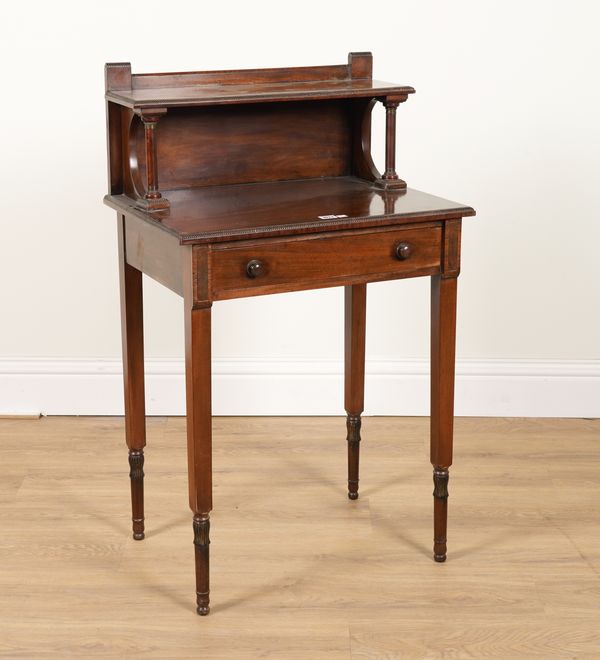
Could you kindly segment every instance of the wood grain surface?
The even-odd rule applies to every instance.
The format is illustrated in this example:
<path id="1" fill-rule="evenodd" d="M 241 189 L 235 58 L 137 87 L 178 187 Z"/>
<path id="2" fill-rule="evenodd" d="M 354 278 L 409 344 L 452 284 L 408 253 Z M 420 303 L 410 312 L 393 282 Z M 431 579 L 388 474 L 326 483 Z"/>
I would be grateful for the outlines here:
<path id="1" fill-rule="evenodd" d="M 130 63 L 117 63 L 107 64 L 105 70 L 106 98 L 122 105 L 138 109 L 159 105 L 165 107 L 215 105 L 237 103 L 267 102 L 307 98 L 374 97 L 391 94 L 404 98 L 416 90 L 409 86 L 372 80 L 372 54 L 368 52 L 350 52 L 346 64 L 305 67 L 296 67 L 167 73 L 132 74 Z"/>
<path id="2" fill-rule="evenodd" d="M 156 212 L 150 219 L 149 214 L 135 208 L 134 200 L 124 195 L 109 195 L 104 198 L 105 203 L 119 212 L 136 215 L 155 226 L 174 234 L 185 244 L 207 243 L 284 235 L 288 236 L 326 231 L 387 226 L 473 216 L 475 212 L 471 207 L 412 189 L 396 192 L 379 190 L 368 182 L 354 177 L 335 177 L 330 178 L 215 186 L 163 191 L 172 204 L 169 212 Z"/>
<path id="3" fill-rule="evenodd" d="M 363 418 L 360 499 L 349 503 L 346 492 L 345 419 L 340 418 L 214 418 L 214 507 L 211 518 L 213 604 L 210 617 L 198 618 L 189 604 L 194 565 L 187 487 L 185 419 L 148 418 L 146 457 L 146 541 L 131 540 L 127 467 L 122 418 L 51 418 L 0 421 L 0 658 L 145 658 L 276 659 L 531 658 L 598 658 L 600 654 L 600 473 L 597 466 L 600 420 L 457 419 L 451 494 L 451 552 L 445 565 L 431 560 L 431 471 L 428 454 L 428 420 L 423 418 Z"/>
<path id="4" fill-rule="evenodd" d="M 294 240 L 289 239 L 222 243 L 210 251 L 210 282 L 213 300 L 219 300 L 284 291 L 306 289 L 345 283 L 354 277 L 362 282 L 439 273 L 442 229 L 438 226 L 350 233 L 339 232 Z M 248 277 L 247 264 L 252 260 L 259 261 L 262 267 L 260 277 Z M 407 259 L 398 259 L 395 248 L 402 242 L 409 244 L 412 252 Z"/>
<path id="5" fill-rule="evenodd" d="M 259 104 L 240 106 L 172 109 L 160 122 L 157 160 L 160 164 L 160 187 L 165 190 L 266 181 L 344 176 L 351 174 L 351 103 L 342 101 L 307 101 L 301 102 Z M 144 154 L 143 127 L 139 121 L 136 125 L 135 148 L 141 176 L 145 180 L 147 159 Z"/>
<path id="6" fill-rule="evenodd" d="M 210 84 L 191 86 L 182 86 L 177 81 L 173 87 L 149 88 L 107 92 L 106 99 L 127 107 L 138 109 L 158 106 L 169 108 L 242 103 L 265 102 L 311 99 L 368 98 L 389 95 L 400 95 L 405 96 L 415 91 L 412 87 L 389 82 L 367 79 L 357 80 L 332 80 L 305 82 L 248 83 L 236 84 Z"/>

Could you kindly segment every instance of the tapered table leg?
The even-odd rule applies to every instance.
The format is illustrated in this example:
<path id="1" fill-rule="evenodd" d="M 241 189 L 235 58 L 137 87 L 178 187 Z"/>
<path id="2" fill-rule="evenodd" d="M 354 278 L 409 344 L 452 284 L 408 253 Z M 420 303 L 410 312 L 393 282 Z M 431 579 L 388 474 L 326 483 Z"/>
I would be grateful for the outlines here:
<path id="1" fill-rule="evenodd" d="M 188 468 L 189 480 L 189 501 L 193 516 L 196 580 L 197 613 L 206 616 L 209 612 L 209 546 L 210 512 L 212 508 L 212 433 L 211 406 L 211 307 L 194 308 L 193 304 L 186 299 L 185 304 L 186 399 L 187 411 Z"/>
<path id="2" fill-rule="evenodd" d="M 143 479 L 144 449 L 146 442 L 145 415 L 144 363 L 142 273 L 128 264 L 126 260 L 125 233 L 124 216 L 119 215 L 118 222 L 120 289 L 123 365 L 125 404 L 125 424 L 126 440 L 129 451 L 133 538 L 141 541 L 144 537 L 144 498 Z"/>
<path id="3" fill-rule="evenodd" d="M 348 496 L 352 501 L 358 498 L 361 414 L 364 408 L 365 347 L 366 315 L 366 284 L 345 286 L 345 379 L 344 383 L 345 395 L 345 408 L 347 415 L 348 483 Z"/>
<path id="4" fill-rule="evenodd" d="M 452 462 L 454 406 L 455 352 L 457 277 L 432 276 L 431 305 L 431 462 L 433 466 L 434 490 L 434 559 L 438 562 L 445 562 L 447 549 L 447 509 L 449 468 Z"/>

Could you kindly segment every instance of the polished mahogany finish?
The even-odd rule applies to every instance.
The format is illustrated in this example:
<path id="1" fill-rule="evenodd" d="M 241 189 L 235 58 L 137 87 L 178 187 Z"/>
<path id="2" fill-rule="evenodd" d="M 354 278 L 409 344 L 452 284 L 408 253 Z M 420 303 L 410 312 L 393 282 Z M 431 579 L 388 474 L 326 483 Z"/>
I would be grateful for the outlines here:
<path id="1" fill-rule="evenodd" d="M 204 616 L 208 614 L 210 609 L 209 604 L 209 541 L 210 522 L 208 514 L 195 515 L 193 519 L 194 541 L 195 551 L 196 579 L 197 613 Z"/>
<path id="2" fill-rule="evenodd" d="M 344 393 L 348 460 L 347 490 L 350 500 L 358 499 L 361 416 L 364 409 L 367 282 L 422 276 L 431 276 L 431 460 L 434 470 L 434 560 L 445 561 L 449 467 L 452 461 L 456 284 L 459 273 L 461 218 L 475 214 L 470 207 L 410 189 L 396 171 L 396 127 L 398 108 L 414 91 L 412 87 L 373 81 L 371 53 L 350 53 L 347 64 L 293 68 L 132 75 L 130 64 L 107 64 L 106 75 L 109 192 L 104 202 L 117 211 L 125 394 L 126 441 L 129 449 L 133 537 L 144 539 L 143 477 L 145 436 L 142 272 L 184 297 L 184 316 L 189 499 L 195 552 L 197 613 L 209 613 L 209 538 L 212 503 L 211 312 L 214 301 L 324 287 L 345 287 Z M 371 112 L 378 101 L 386 108 L 385 167 L 382 175 L 371 157 Z"/>
<path id="3" fill-rule="evenodd" d="M 380 186 L 386 189 L 406 189 L 406 182 L 400 179 L 396 171 L 396 110 L 399 104 L 407 98 L 405 96 L 388 96 L 383 99 L 383 103 L 386 109 L 386 134 L 385 157 L 385 170 L 383 175 L 380 179 L 376 179 L 376 183 Z"/>
<path id="4" fill-rule="evenodd" d="M 144 449 L 146 442 L 145 415 L 144 360 L 142 284 L 142 272 L 127 263 L 124 215 L 118 215 L 118 234 L 122 341 L 125 405 L 125 428 L 126 440 L 129 451 L 130 478 L 132 509 L 132 531 L 134 540 L 142 540 L 144 536 L 144 499 L 143 481 Z"/>
<path id="5" fill-rule="evenodd" d="M 144 474 L 143 470 L 144 460 L 144 453 L 142 449 L 134 450 L 129 449 L 130 478 L 132 507 L 132 525 L 133 537 L 136 541 L 144 539 L 144 495 L 143 482 Z"/>
<path id="6" fill-rule="evenodd" d="M 380 228 L 369 231 L 321 233 L 317 236 L 247 241 L 233 241 L 212 246 L 207 249 L 209 269 L 207 280 L 212 300 L 219 300 L 287 291 L 346 284 L 353 282 L 376 281 L 440 273 L 442 226 L 431 223 L 404 228 Z M 399 260 L 395 249 L 398 243 L 411 242 L 412 256 Z M 253 276 L 248 272 L 249 266 L 253 271 Z"/>
<path id="7" fill-rule="evenodd" d="M 142 198 L 137 200 L 138 206 L 145 210 L 151 210 L 169 208 L 168 200 L 162 198 L 162 195 L 158 188 L 158 177 L 157 150 L 155 133 L 157 124 L 160 118 L 166 114 L 166 109 L 156 109 L 139 113 L 144 129 L 145 165 L 146 185 L 146 191 Z"/>
<path id="8" fill-rule="evenodd" d="M 434 560 L 437 562 L 444 562 L 446 558 L 447 547 L 446 543 L 447 509 L 448 490 L 449 472 L 447 468 L 435 468 L 433 473 L 434 487 L 433 497 L 435 498 L 434 503 Z"/>
<path id="9" fill-rule="evenodd" d="M 346 65 L 245 70 L 146 74 L 132 74 L 130 63 L 109 64 L 110 70 L 107 80 L 107 99 L 125 107 L 134 109 L 211 106 L 227 104 L 242 104 L 305 99 L 313 100 L 327 98 L 377 98 L 389 95 L 403 99 L 415 90 L 411 87 L 372 80 L 372 53 L 351 53 Z"/>
<path id="10" fill-rule="evenodd" d="M 361 229 L 464 217 L 474 213 L 469 207 L 412 189 L 394 192 L 381 190 L 377 185 L 357 177 L 334 177 L 252 183 L 245 185 L 221 185 L 163 191 L 170 201 L 170 210 L 154 212 L 151 217 L 184 244 L 214 243 L 222 241 L 338 231 L 344 229 Z M 135 208 L 135 200 L 126 195 L 110 195 L 104 199 L 109 206 L 147 220 L 147 215 Z"/>
<path id="11" fill-rule="evenodd" d="M 344 403 L 347 416 L 348 470 L 348 497 L 352 500 L 358 499 L 359 472 L 359 457 L 361 437 L 361 416 L 364 406 L 365 354 L 366 322 L 366 283 L 345 286 L 344 312 L 345 316 L 344 331 Z"/>

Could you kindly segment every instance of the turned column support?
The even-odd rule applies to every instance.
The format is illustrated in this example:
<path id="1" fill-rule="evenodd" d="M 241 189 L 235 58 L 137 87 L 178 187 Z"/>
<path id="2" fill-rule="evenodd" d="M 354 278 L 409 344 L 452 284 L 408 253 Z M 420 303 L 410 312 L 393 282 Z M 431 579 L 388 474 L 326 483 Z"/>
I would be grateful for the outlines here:
<path id="1" fill-rule="evenodd" d="M 138 206 L 147 210 L 163 210 L 169 207 L 169 201 L 163 197 L 159 190 L 157 148 L 156 128 L 160 119 L 166 114 L 167 110 L 163 108 L 145 110 L 139 111 L 139 115 L 144 127 L 145 161 L 146 159 L 146 191 L 143 197 L 136 202 Z"/>
<path id="2" fill-rule="evenodd" d="M 399 104 L 399 101 L 389 101 L 387 100 L 383 102 L 386 109 L 386 136 L 385 159 L 385 171 L 383 175 L 383 179 L 388 180 L 397 180 L 398 178 L 395 167 L 396 149 L 396 110 Z"/>
<path id="3" fill-rule="evenodd" d="M 383 104 L 386 110 L 385 170 L 383 176 L 375 181 L 379 186 L 386 189 L 406 189 L 406 182 L 400 179 L 396 171 L 396 110 L 399 104 L 403 102 L 408 98 L 406 94 L 401 96 L 390 96 L 379 99 Z"/>

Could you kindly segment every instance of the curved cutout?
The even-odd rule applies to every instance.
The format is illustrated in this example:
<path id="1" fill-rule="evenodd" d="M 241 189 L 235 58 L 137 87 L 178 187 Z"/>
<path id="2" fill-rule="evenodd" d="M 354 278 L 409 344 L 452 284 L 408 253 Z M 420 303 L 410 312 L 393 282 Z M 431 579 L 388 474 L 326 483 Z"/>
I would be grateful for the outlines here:
<path id="1" fill-rule="evenodd" d="M 377 102 L 377 99 L 373 98 L 372 99 L 362 100 L 356 104 L 354 127 L 355 140 L 354 157 L 354 166 L 355 174 L 361 178 L 372 182 L 381 179 L 381 175 L 373 161 L 371 153 L 371 130 L 372 112 L 373 108 Z"/>
<path id="2" fill-rule="evenodd" d="M 139 146 L 138 136 L 143 130 L 143 126 L 141 120 L 136 114 L 132 114 L 128 131 L 128 155 L 130 178 L 134 194 L 139 198 L 144 198 L 146 191 L 143 181 L 143 174 L 141 170 L 138 155 L 138 144 Z M 145 171 L 145 162 L 142 165 Z"/>

